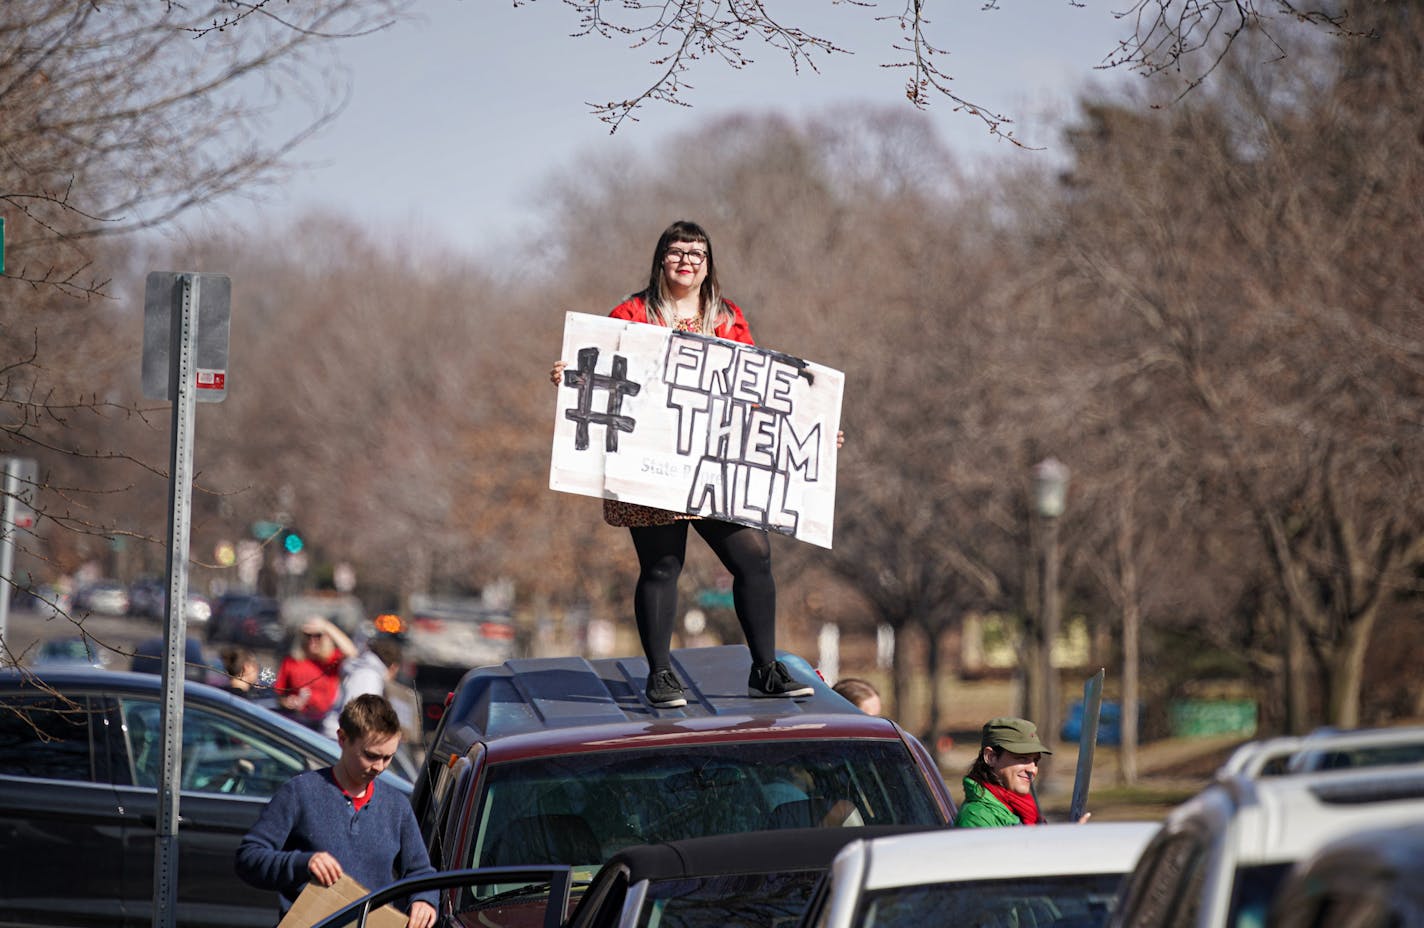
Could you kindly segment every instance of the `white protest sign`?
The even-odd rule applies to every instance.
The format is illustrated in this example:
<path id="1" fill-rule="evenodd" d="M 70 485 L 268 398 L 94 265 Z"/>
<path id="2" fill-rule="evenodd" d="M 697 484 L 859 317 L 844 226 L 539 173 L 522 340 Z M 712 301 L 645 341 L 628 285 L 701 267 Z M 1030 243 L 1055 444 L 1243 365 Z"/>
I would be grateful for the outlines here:
<path id="1" fill-rule="evenodd" d="M 558 391 L 550 480 L 552 490 L 615 499 L 762 528 L 830 548 L 832 539 L 837 443 L 844 376 L 837 370 L 763 348 L 657 326 L 567 312 L 562 357 L 569 363 Z"/>

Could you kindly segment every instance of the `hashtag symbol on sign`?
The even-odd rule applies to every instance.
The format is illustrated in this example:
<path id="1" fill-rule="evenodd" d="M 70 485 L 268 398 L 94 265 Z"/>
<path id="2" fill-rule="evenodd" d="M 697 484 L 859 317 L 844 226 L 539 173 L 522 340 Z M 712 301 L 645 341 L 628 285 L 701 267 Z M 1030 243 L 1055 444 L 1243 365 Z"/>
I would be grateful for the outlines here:
<path id="1" fill-rule="evenodd" d="M 565 416 L 576 423 L 575 450 L 586 450 L 590 445 L 589 430 L 590 423 L 605 425 L 605 450 L 610 453 L 618 451 L 618 432 L 632 432 L 636 423 L 632 417 L 621 414 L 624 397 L 638 395 L 641 385 L 627 379 L 627 359 L 617 354 L 613 356 L 610 375 L 596 374 L 599 351 L 596 347 L 579 350 L 577 369 L 564 371 L 564 385 L 578 387 L 578 401 L 576 406 L 565 410 Z M 605 391 L 607 398 L 606 411 L 593 412 L 594 393 L 599 390 Z"/>

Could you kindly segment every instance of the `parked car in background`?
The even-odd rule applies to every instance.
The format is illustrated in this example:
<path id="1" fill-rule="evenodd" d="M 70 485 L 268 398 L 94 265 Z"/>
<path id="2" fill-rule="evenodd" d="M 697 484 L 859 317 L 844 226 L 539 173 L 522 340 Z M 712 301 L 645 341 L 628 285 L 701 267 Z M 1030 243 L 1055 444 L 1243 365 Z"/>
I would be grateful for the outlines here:
<path id="1" fill-rule="evenodd" d="M 53 670 L 41 674 L 0 671 L 0 845 L 7 851 L 0 872 L 0 923 L 55 926 L 140 926 L 152 923 L 154 840 L 161 775 L 163 693 L 160 676 L 119 671 Z M 232 866 L 237 845 L 279 785 L 302 771 L 329 765 L 339 757 L 338 744 L 286 719 L 212 687 L 185 683 L 181 761 L 178 771 L 181 807 L 177 924 L 199 928 L 273 925 L 276 897 L 254 891 L 236 877 Z M 388 773 L 379 782 L 407 794 L 411 785 Z"/>
<path id="2" fill-rule="evenodd" d="M 889 719 L 864 715 L 835 693 L 798 656 L 778 655 L 799 678 L 814 681 L 814 694 L 802 700 L 751 698 L 745 689 L 750 657 L 742 645 L 673 651 L 674 668 L 688 687 L 687 707 L 657 710 L 648 704 L 643 690 L 648 666 L 641 658 L 513 660 L 466 673 L 443 716 L 412 799 L 436 867 L 450 869 L 502 865 L 567 864 L 585 878 L 623 847 L 721 834 L 807 826 L 948 825 L 956 807 L 936 764 L 918 741 Z"/>
<path id="3" fill-rule="evenodd" d="M 112 580 L 100 580 L 80 588 L 73 595 L 73 607 L 76 612 L 115 616 L 123 616 L 129 614 L 130 604 L 128 592 L 122 584 Z"/>
<path id="4" fill-rule="evenodd" d="M 190 624 L 204 625 L 210 620 L 212 611 L 211 601 L 207 597 L 189 590 L 186 596 L 185 620 Z"/>
<path id="5" fill-rule="evenodd" d="M 1311 856 L 1296 865 L 1286 879 L 1270 912 L 1270 928 L 1318 928 L 1338 925 L 1353 928 L 1421 928 L 1424 924 L 1424 833 L 1424 823 L 1360 830 L 1329 842 Z"/>
<path id="6" fill-rule="evenodd" d="M 73 610 L 73 594 L 53 585 L 45 584 L 33 589 L 22 599 L 16 601 L 15 608 L 30 610 L 43 617 L 50 618 L 61 615 L 72 616 Z"/>
<path id="7" fill-rule="evenodd" d="M 1263 925 L 1269 908 L 1287 872 L 1298 861 L 1313 854 L 1324 843 L 1358 829 L 1424 820 L 1424 765 L 1401 765 L 1306 773 L 1289 776 L 1256 777 L 1239 774 L 1224 776 L 1171 812 L 1124 884 L 1111 924 L 1115 928 L 1245 928 Z"/>
<path id="8" fill-rule="evenodd" d="M 469 668 L 499 664 L 516 657 L 516 635 L 512 617 L 507 610 L 488 606 L 481 597 L 417 595 L 411 597 L 409 615 L 401 632 L 405 657 L 411 668 L 415 686 L 421 698 L 423 719 L 427 733 L 433 731 L 440 719 L 446 698 Z"/>
<path id="9" fill-rule="evenodd" d="M 858 840 L 847 844 L 837 855 L 804 914 L 801 928 L 918 928 L 923 925 L 1052 926 L 1059 928 L 1097 928 L 1106 924 L 1120 883 L 1157 829 L 1158 822 L 1119 822 L 1087 825 L 1059 824 L 1040 826 L 1027 833 L 1015 828 L 963 828 Z"/>
<path id="10" fill-rule="evenodd" d="M 40 643 L 30 664 L 32 670 L 39 671 L 62 667 L 83 667 L 106 668 L 112 664 L 112 652 L 100 645 L 92 638 L 82 635 L 48 639 Z"/>
<path id="11" fill-rule="evenodd" d="M 165 619 L 167 614 L 167 585 L 162 577 L 139 577 L 127 586 L 128 614 L 135 616 L 156 619 Z M 193 624 L 204 624 L 208 622 L 212 611 L 210 600 L 205 596 L 191 589 L 187 593 L 186 621 Z"/>
<path id="12" fill-rule="evenodd" d="M 205 628 L 205 638 L 211 644 L 235 644 L 257 651 L 279 652 L 284 646 L 284 631 L 279 603 L 274 598 L 250 593 L 226 593 L 216 598 L 212 605 L 212 614 Z"/>
<path id="13" fill-rule="evenodd" d="M 185 639 L 184 664 L 184 677 L 189 680 L 220 686 L 224 679 L 221 666 L 204 652 L 201 642 L 195 637 L 190 636 Z M 167 659 L 167 646 L 164 637 L 153 637 L 145 640 L 135 645 L 129 668 L 134 673 L 161 675 Z"/>
<path id="14" fill-rule="evenodd" d="M 158 619 L 165 616 L 166 586 L 163 578 L 151 576 L 138 578 L 129 584 L 130 611 L 135 616 Z"/>

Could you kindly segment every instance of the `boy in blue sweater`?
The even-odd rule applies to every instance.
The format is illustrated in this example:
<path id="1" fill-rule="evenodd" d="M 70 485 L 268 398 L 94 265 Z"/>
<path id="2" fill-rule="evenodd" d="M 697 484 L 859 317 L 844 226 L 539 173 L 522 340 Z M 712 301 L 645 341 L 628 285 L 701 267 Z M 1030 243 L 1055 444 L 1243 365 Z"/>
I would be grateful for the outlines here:
<path id="1" fill-rule="evenodd" d="M 376 779 L 391 761 L 401 739 L 400 721 L 391 704 L 379 694 L 364 694 L 350 701 L 340 713 L 338 737 L 342 755 L 334 766 L 300 774 L 279 788 L 251 830 L 244 836 L 236 855 L 236 874 L 254 886 L 278 891 L 281 915 L 285 915 L 308 882 L 330 886 L 345 873 L 372 891 L 401 878 L 434 874 L 407 797 Z M 432 928 L 436 919 L 436 892 L 416 895 L 410 905 L 409 928 Z"/>

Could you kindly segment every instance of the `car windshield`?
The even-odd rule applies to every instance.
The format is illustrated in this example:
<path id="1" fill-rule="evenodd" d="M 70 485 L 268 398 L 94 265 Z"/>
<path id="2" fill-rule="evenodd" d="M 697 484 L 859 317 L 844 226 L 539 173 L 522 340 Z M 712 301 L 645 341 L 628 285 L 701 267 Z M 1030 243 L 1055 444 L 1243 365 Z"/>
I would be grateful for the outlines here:
<path id="1" fill-rule="evenodd" d="M 1010 928 L 1014 926 L 1035 926 L 1039 928 L 1096 928 L 1107 924 L 1116 890 L 1122 874 L 1100 874 L 970 881 L 898 887 L 867 894 L 856 924 L 878 928 L 919 928 L 924 925 L 972 925 L 984 928 Z"/>
<path id="2" fill-rule="evenodd" d="M 584 753 L 492 765 L 479 813 L 479 830 L 469 867 L 558 863 L 579 867 L 599 864 L 625 846 L 766 829 L 848 825 L 944 824 L 904 745 L 899 742 L 856 740 L 784 740 Z"/>
<path id="3" fill-rule="evenodd" d="M 727 875 L 654 881 L 650 885 L 637 921 L 638 928 L 762 928 L 769 925 L 792 924 L 805 908 L 813 889 L 824 871 L 817 869 L 780 873 Z"/>

